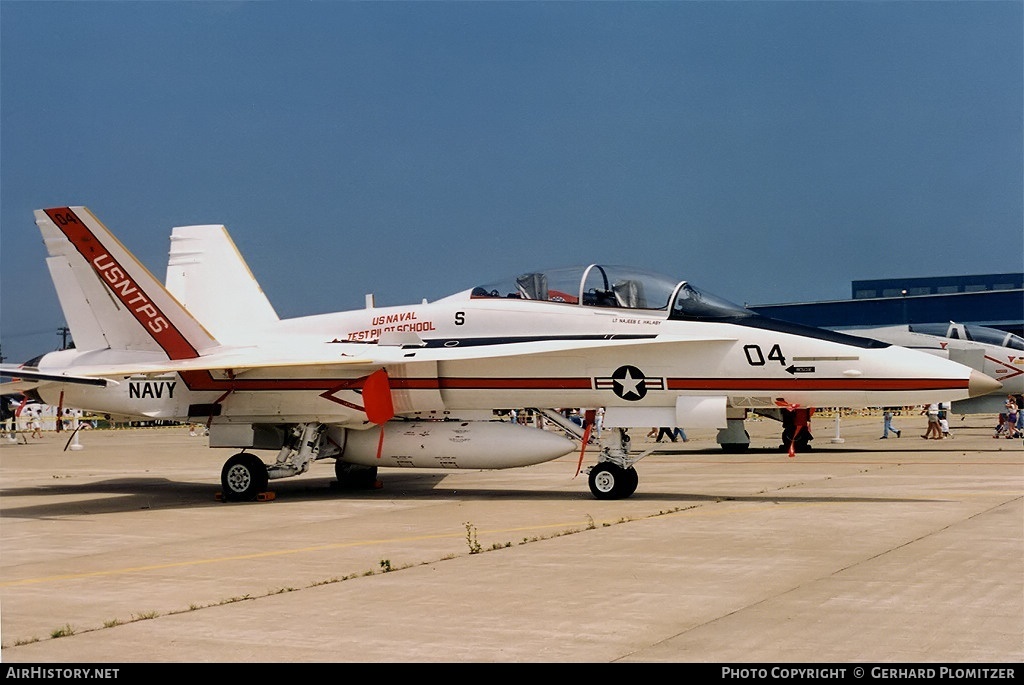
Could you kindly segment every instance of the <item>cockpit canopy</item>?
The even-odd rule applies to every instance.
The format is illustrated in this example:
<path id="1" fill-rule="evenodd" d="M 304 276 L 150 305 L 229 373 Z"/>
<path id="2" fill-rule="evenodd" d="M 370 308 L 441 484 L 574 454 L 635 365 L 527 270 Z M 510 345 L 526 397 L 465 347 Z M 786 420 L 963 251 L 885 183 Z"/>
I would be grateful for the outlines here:
<path id="1" fill-rule="evenodd" d="M 468 291 L 470 299 L 510 299 L 557 303 L 573 306 L 612 308 L 666 312 L 669 320 L 677 320 L 727 323 L 814 337 L 866 348 L 887 347 L 887 343 L 768 318 L 726 300 L 700 290 L 686 281 L 680 281 L 631 267 L 592 264 L 585 267 L 572 267 L 532 272 L 477 287 L 453 297 L 465 297 Z"/>
<path id="2" fill-rule="evenodd" d="M 584 306 L 665 311 L 674 319 L 698 319 L 733 318 L 756 315 L 740 306 L 704 292 L 684 281 L 677 281 L 664 276 L 629 267 L 591 264 L 585 267 L 573 267 L 526 273 L 514 278 L 472 288 L 471 298 L 507 298 L 554 302 Z"/>
<path id="3" fill-rule="evenodd" d="M 1024 339 L 1010 332 L 983 326 L 950 322 L 951 323 L 910 324 L 908 329 L 913 332 L 954 339 L 961 339 L 1020 350 L 1024 350 Z"/>

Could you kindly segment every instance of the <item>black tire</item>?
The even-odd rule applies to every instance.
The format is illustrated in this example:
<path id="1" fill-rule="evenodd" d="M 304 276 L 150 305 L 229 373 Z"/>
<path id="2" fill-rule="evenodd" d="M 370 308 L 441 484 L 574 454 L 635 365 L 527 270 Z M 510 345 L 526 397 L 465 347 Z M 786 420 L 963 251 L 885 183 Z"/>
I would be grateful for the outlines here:
<path id="1" fill-rule="evenodd" d="M 336 460 L 335 465 L 335 471 L 338 482 L 338 487 L 342 489 L 372 489 L 376 488 L 378 470 L 376 466 L 364 466 Z"/>
<path id="2" fill-rule="evenodd" d="M 622 499 L 631 496 L 635 491 L 638 484 L 638 475 L 633 468 L 625 469 L 610 462 L 601 462 L 590 471 L 589 480 L 590 488 L 594 497 L 600 500 Z"/>
<path id="3" fill-rule="evenodd" d="M 222 490 L 224 499 L 228 501 L 254 501 L 259 494 L 266 491 L 268 482 L 268 474 L 266 466 L 257 456 L 247 453 L 239 453 L 228 459 L 223 467 L 221 476 Z"/>
<path id="4" fill-rule="evenodd" d="M 623 479 L 622 488 L 619 494 L 619 499 L 624 499 L 629 497 L 634 494 L 637 488 L 639 479 L 638 473 L 636 472 L 635 468 L 630 467 L 630 468 L 623 470 Z"/>

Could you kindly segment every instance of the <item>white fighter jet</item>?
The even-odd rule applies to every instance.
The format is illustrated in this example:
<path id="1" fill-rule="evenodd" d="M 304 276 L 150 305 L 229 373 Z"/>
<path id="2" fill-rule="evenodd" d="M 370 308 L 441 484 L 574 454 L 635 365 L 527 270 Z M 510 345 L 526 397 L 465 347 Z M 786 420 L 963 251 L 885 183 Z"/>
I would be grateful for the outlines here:
<path id="1" fill-rule="evenodd" d="M 588 468 L 591 492 L 599 499 L 628 498 L 638 486 L 635 463 L 647 455 L 630 449 L 629 428 L 658 426 L 715 427 L 722 448 L 738 450 L 750 443 L 742 424 L 747 412 L 755 409 L 906 405 L 955 400 L 995 391 L 998 381 L 950 360 L 872 340 L 770 320 L 705 293 L 689 282 L 613 265 L 534 271 L 468 289 L 433 302 L 377 308 L 368 296 L 365 309 L 279 320 L 221 225 L 175 229 L 166 288 L 84 207 L 56 207 L 34 213 L 49 256 L 47 263 L 76 348 L 49 353 L 22 366 L 0 368 L 46 401 L 111 414 L 207 424 L 210 446 L 242 449 L 223 464 L 221 483 L 225 500 L 252 500 L 266 492 L 269 480 L 305 473 L 315 461 L 333 457 L 339 482 L 355 487 L 374 487 L 380 467 L 499 469 L 545 462 L 578 451 L 581 469 L 597 408 L 605 409 L 597 463 Z M 496 410 L 533 407 L 566 430 L 562 432 L 494 420 Z M 586 419 L 582 427 L 564 419 L 561 408 L 577 408 Z M 269 464 L 248 450 L 275 450 L 278 456 Z"/>

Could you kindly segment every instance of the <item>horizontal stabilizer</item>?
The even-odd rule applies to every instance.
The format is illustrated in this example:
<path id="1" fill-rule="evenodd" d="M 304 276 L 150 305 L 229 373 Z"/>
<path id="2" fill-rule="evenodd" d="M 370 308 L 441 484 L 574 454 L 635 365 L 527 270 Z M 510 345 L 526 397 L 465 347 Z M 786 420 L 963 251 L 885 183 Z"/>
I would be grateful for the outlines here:
<path id="1" fill-rule="evenodd" d="M 84 378 L 96 378 L 158 375 L 194 371 L 231 371 L 238 375 L 247 370 L 268 369 L 280 369 L 305 366 L 346 365 L 363 366 L 370 370 L 381 365 L 368 358 L 336 359 L 257 359 L 250 356 L 214 355 L 191 359 L 150 362 L 126 362 L 111 364 L 81 365 L 75 369 Z"/>
<path id="2" fill-rule="evenodd" d="M 11 377 L 13 382 L 26 381 L 35 383 L 28 387 L 35 387 L 41 382 L 52 382 L 80 384 L 104 387 L 108 385 L 118 385 L 117 381 L 101 377 L 88 375 L 76 375 L 42 372 L 21 367 L 8 365 L 0 365 L 0 376 Z"/>

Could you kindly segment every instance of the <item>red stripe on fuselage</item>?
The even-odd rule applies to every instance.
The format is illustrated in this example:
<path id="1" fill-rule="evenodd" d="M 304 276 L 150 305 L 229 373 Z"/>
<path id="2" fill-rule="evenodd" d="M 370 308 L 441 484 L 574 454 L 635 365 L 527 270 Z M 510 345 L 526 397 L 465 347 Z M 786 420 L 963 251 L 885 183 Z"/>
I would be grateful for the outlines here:
<path id="1" fill-rule="evenodd" d="M 795 390 L 825 391 L 829 390 L 846 391 L 863 391 L 867 390 L 880 391 L 939 390 L 964 389 L 968 387 L 968 379 L 827 379 L 757 379 L 687 378 L 668 378 L 667 383 L 667 390 L 729 390 L 782 392 Z"/>
<path id="2" fill-rule="evenodd" d="M 472 389 L 476 390 L 491 389 L 504 389 L 527 390 L 535 389 L 588 390 L 592 388 L 591 378 L 438 378 L 438 385 L 439 389 Z"/>
<path id="3" fill-rule="evenodd" d="M 796 390 L 807 391 L 895 391 L 964 389 L 968 387 L 967 379 L 787 379 L 667 378 L 667 391 L 698 391 L 783 392 Z M 395 390 L 592 390 L 591 378 L 535 378 L 451 377 L 404 379 L 391 377 L 389 387 Z M 213 380 L 213 385 L 195 388 L 206 390 L 232 388 L 237 391 L 360 390 L 366 377 L 351 379 L 233 379 Z"/>

